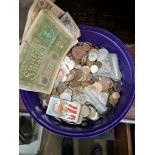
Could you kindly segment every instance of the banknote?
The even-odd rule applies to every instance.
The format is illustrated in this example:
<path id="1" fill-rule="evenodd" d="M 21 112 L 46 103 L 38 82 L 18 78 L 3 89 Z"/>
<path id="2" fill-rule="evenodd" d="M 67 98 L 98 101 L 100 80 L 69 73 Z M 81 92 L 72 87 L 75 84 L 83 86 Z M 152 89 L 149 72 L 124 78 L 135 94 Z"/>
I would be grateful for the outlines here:
<path id="1" fill-rule="evenodd" d="M 45 10 L 41 10 L 36 18 L 27 34 L 25 39 L 22 43 L 20 48 L 19 65 L 19 84 L 21 89 L 23 89 L 50 94 L 52 90 L 54 82 L 55 79 L 59 70 L 61 63 L 63 60 L 65 56 L 72 46 L 74 46 L 76 43 L 73 36 L 68 30 L 55 16 L 51 15 L 48 14 Z"/>
<path id="2" fill-rule="evenodd" d="M 80 30 L 75 22 L 68 12 L 66 12 L 60 19 L 60 20 L 67 28 L 74 36 L 75 40 L 76 39 L 82 34 L 80 34 Z"/>
<path id="3" fill-rule="evenodd" d="M 64 11 L 51 1 L 49 0 L 34 0 L 34 1 L 28 13 L 27 20 L 23 35 L 23 39 L 22 40 L 24 39 L 33 22 L 39 13 L 41 9 L 48 10 L 55 16 L 59 18 L 65 13 Z"/>

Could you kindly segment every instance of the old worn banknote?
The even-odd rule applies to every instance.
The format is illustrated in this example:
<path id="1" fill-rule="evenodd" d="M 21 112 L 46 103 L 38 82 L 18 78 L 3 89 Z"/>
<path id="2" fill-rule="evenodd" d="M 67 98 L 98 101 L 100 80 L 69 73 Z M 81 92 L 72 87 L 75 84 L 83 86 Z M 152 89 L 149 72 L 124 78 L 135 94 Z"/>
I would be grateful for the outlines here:
<path id="1" fill-rule="evenodd" d="M 19 78 L 20 88 L 28 90 L 50 94 L 53 87 L 54 81 L 57 75 L 59 68 L 64 57 L 70 49 L 73 46 L 78 42 L 75 42 L 74 37 L 62 23 L 54 16 L 50 14 L 50 16 L 47 11 L 43 10 L 41 10 L 36 18 L 27 34 L 25 39 L 22 43 L 21 48 L 20 46 L 19 71 Z"/>
<path id="2" fill-rule="evenodd" d="M 39 13 L 41 9 L 48 10 L 52 13 L 50 14 L 52 14 L 57 17 L 60 18 L 65 12 L 50 0 L 34 0 L 34 1 L 28 13 L 26 24 L 23 35 L 23 39 L 22 40 L 24 39 L 33 22 Z"/>
<path id="3" fill-rule="evenodd" d="M 74 36 L 75 40 L 76 39 L 80 36 L 80 30 L 75 22 L 68 12 L 66 12 L 60 19 L 60 20 L 67 28 Z"/>

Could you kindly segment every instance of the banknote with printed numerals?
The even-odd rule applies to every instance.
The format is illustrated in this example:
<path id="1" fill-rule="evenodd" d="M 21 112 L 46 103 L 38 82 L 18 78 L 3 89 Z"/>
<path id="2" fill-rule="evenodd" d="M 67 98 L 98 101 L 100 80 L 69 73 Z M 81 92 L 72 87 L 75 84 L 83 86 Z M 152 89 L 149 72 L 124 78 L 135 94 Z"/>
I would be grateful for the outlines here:
<path id="1" fill-rule="evenodd" d="M 65 13 L 64 11 L 51 1 L 49 0 L 34 0 L 34 1 L 28 13 L 26 24 L 24 31 L 22 40 L 24 40 L 25 36 L 26 38 L 27 33 L 31 26 L 33 22 L 37 16 L 39 14 L 40 10 L 45 9 L 43 10 L 48 10 L 52 13 L 51 14 L 59 18 Z"/>
<path id="2" fill-rule="evenodd" d="M 59 70 L 61 63 L 63 59 L 72 46 L 74 46 L 77 42 L 75 41 L 73 36 L 63 24 L 54 16 L 50 14 L 50 16 L 45 10 L 41 10 L 32 25 L 27 35 L 20 48 L 19 67 L 19 80 L 20 88 L 22 89 L 49 94 L 51 93 L 55 79 Z"/>

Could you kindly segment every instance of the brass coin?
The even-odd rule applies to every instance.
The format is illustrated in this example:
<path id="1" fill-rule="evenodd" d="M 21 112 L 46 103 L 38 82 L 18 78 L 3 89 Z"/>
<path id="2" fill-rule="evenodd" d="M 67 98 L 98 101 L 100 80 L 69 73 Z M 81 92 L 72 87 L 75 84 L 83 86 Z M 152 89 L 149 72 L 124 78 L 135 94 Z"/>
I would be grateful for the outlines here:
<path id="1" fill-rule="evenodd" d="M 90 72 L 90 67 L 88 66 L 83 66 L 82 69 L 83 73 L 87 76 Z"/>
<path id="2" fill-rule="evenodd" d="M 70 86 L 74 88 L 75 87 L 76 87 L 80 86 L 81 82 L 73 80 L 74 81 L 70 81 L 69 84 Z"/>
<path id="3" fill-rule="evenodd" d="M 90 83 L 85 81 L 82 81 L 81 84 L 82 87 L 88 87 L 86 86 L 90 85 Z"/>
<path id="4" fill-rule="evenodd" d="M 75 78 L 74 79 L 78 81 L 82 81 L 83 77 L 83 71 L 80 69 L 74 69 L 75 73 Z"/>
<path id="5" fill-rule="evenodd" d="M 87 66 L 92 67 L 90 66 L 94 65 L 94 62 L 92 61 L 87 60 L 87 64 L 86 62 Z"/>
<path id="6" fill-rule="evenodd" d="M 98 66 L 99 69 L 102 65 L 102 62 L 98 61 L 96 61 L 95 63 L 94 61 L 94 65 Z"/>
<path id="7" fill-rule="evenodd" d="M 97 90 L 102 91 L 103 87 L 102 89 L 102 84 L 98 82 L 95 82 L 93 85 Z"/>
<path id="8" fill-rule="evenodd" d="M 98 51 L 98 50 L 94 48 L 93 48 L 89 51 L 89 55 L 91 53 L 96 53 L 97 55 Z"/>
<path id="9" fill-rule="evenodd" d="M 88 56 L 88 54 L 86 54 L 82 59 L 81 64 L 82 66 L 86 65 Z"/>
<path id="10" fill-rule="evenodd" d="M 82 49 L 85 51 L 89 51 L 91 49 L 91 45 L 87 43 L 85 43 L 82 45 Z"/>
<path id="11" fill-rule="evenodd" d="M 120 98 L 120 94 L 118 92 L 114 92 L 113 94 L 112 92 L 112 96 L 114 100 L 118 100 Z"/>

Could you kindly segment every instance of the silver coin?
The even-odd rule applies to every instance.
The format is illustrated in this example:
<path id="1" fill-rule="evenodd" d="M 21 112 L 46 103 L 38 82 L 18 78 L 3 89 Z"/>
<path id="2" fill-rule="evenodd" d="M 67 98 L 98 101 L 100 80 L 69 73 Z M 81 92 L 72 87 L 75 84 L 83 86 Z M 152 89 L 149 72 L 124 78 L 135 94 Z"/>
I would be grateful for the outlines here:
<path id="1" fill-rule="evenodd" d="M 88 117 L 89 115 L 89 110 L 88 106 L 84 105 L 82 105 L 81 110 L 81 115 L 84 117 Z"/>
<path id="2" fill-rule="evenodd" d="M 97 61 L 102 61 L 106 59 L 108 55 L 108 53 L 109 53 L 107 49 L 103 48 L 102 48 L 98 50 L 97 59 Z"/>
<path id="3" fill-rule="evenodd" d="M 98 66 L 96 65 L 92 65 L 90 69 L 91 69 L 91 73 L 96 73 L 98 70 Z"/>
<path id="4" fill-rule="evenodd" d="M 96 61 L 97 59 L 97 53 L 90 53 L 88 57 L 89 61 Z"/>
<path id="5" fill-rule="evenodd" d="M 98 112 L 96 112 L 94 117 L 89 118 L 94 121 L 98 120 L 99 119 L 99 115 Z"/>

